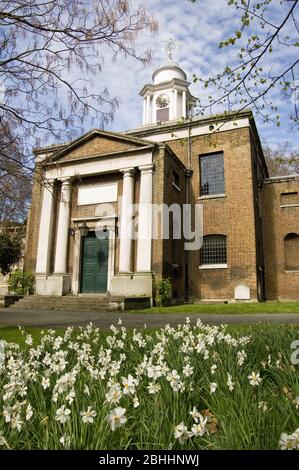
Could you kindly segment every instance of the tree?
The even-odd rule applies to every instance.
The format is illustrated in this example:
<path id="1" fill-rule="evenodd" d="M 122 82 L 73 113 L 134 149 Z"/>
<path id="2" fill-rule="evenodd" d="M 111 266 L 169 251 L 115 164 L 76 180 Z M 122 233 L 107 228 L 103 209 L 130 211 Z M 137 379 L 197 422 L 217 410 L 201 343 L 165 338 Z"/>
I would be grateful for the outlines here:
<path id="1" fill-rule="evenodd" d="M 0 270 L 3 275 L 8 274 L 11 270 L 12 266 L 19 260 L 21 256 L 22 246 L 21 239 L 18 233 L 14 232 L 15 233 L 10 233 L 7 231 L 2 231 L 0 234 Z"/>
<path id="2" fill-rule="evenodd" d="M 146 64 L 150 59 L 150 52 L 137 53 L 134 46 L 136 36 L 144 30 L 157 30 L 157 24 L 143 7 L 135 8 L 129 0 L 41 0 L 37 2 L 33 0 L 0 0 L 0 226 L 5 221 L 19 221 L 24 219 L 30 191 L 30 181 L 34 164 L 32 160 L 32 147 L 40 145 L 50 137 L 54 140 L 65 140 L 74 138 L 82 130 L 81 125 L 89 113 L 99 128 L 112 119 L 117 105 L 117 100 L 110 96 L 107 88 L 101 89 L 93 84 L 93 77 L 101 72 L 104 50 L 109 49 L 114 60 L 122 53 Z M 38 173 L 34 173 L 34 178 L 38 177 Z"/>
<path id="3" fill-rule="evenodd" d="M 74 136 L 88 113 L 92 114 L 99 127 L 112 118 L 117 104 L 116 98 L 110 96 L 107 88 L 100 90 L 93 86 L 92 77 L 101 71 L 104 49 L 110 49 L 115 60 L 120 53 L 146 63 L 150 58 L 149 50 L 139 55 L 134 48 L 135 37 L 143 30 L 157 30 L 157 24 L 143 7 L 136 8 L 131 6 L 129 0 L 41 0 L 37 2 L 33 0 L 1 0 L 0 5 L 0 79 L 2 90 L 0 90 L 0 122 L 13 126 L 15 136 L 23 142 L 23 151 L 29 165 L 32 145 L 39 145 L 41 136 L 45 139 L 51 135 L 58 139 Z M 65 99 L 61 99 L 65 94 L 68 98 L 67 103 Z M 7 159 L 12 158 L 6 154 Z"/>
<path id="4" fill-rule="evenodd" d="M 0 123 L 0 231 L 8 224 L 15 223 L 21 223 L 25 221 L 27 212 L 27 208 L 30 197 L 31 189 L 31 169 L 23 152 L 22 145 L 15 135 L 11 126 L 6 123 L 2 120 Z"/>
<path id="5" fill-rule="evenodd" d="M 299 153 L 292 150 L 289 142 L 284 142 L 276 149 L 271 148 L 267 146 L 263 149 L 270 177 L 271 176 L 299 175 Z"/>
<path id="6" fill-rule="evenodd" d="M 209 93 L 208 104 L 199 103 L 199 113 L 203 114 L 208 108 L 212 109 L 219 105 L 225 106 L 228 111 L 235 110 L 236 112 L 250 105 L 266 121 L 273 120 L 278 127 L 280 123 L 279 107 L 276 103 L 276 93 L 281 93 L 284 97 L 289 96 L 292 102 L 292 110 L 290 114 L 291 123 L 299 130 L 299 115 L 298 111 L 299 97 L 298 65 L 299 25 L 295 15 L 298 11 L 298 0 L 283 0 L 276 2 L 269 0 L 228 0 L 228 6 L 235 7 L 240 17 L 240 26 L 231 36 L 219 44 L 219 48 L 233 47 L 238 48 L 236 52 L 236 60 L 214 76 L 203 79 L 194 74 L 194 82 L 200 80 L 206 88 L 216 90 Z M 198 0 L 190 0 L 194 3 Z"/>

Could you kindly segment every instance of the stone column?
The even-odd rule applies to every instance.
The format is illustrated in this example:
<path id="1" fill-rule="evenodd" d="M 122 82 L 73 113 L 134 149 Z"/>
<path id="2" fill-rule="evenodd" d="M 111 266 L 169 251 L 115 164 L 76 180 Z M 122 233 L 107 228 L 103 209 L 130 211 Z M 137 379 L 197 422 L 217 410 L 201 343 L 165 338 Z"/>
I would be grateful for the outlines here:
<path id="1" fill-rule="evenodd" d="M 152 164 L 139 167 L 141 173 L 140 192 L 139 207 L 138 230 L 137 260 L 137 272 L 150 272 L 151 270 L 152 233 L 152 195 L 153 191 L 152 187 L 153 183 L 153 165 Z"/>
<path id="2" fill-rule="evenodd" d="M 146 115 L 147 119 L 147 124 L 150 124 L 151 122 L 151 98 L 149 94 L 147 94 L 146 99 L 146 107 L 147 111 Z"/>
<path id="3" fill-rule="evenodd" d="M 39 234 L 37 254 L 36 273 L 41 274 L 47 274 L 49 270 L 50 253 L 52 238 L 53 208 L 53 186 L 54 180 L 49 180 L 45 182 L 43 190 L 43 195 L 41 213 L 39 229 Z"/>
<path id="4" fill-rule="evenodd" d="M 179 117 L 178 114 L 178 93 L 177 89 L 174 89 L 173 92 L 173 102 L 172 115 L 171 119 L 177 119 Z"/>
<path id="5" fill-rule="evenodd" d="M 147 111 L 146 98 L 144 98 L 143 101 L 143 124 L 144 126 L 147 122 L 147 113 L 146 115 Z"/>
<path id="6" fill-rule="evenodd" d="M 132 211 L 133 207 L 134 199 L 134 168 L 127 168 L 120 170 L 123 174 L 123 188 L 121 212 L 120 239 L 120 246 L 119 271 L 124 273 L 128 272 L 132 272 L 133 237 Z"/>
<path id="7" fill-rule="evenodd" d="M 187 117 L 187 113 L 186 96 L 186 91 L 183 91 L 182 94 L 182 115 L 185 119 Z"/>
<path id="8" fill-rule="evenodd" d="M 69 236 L 69 232 L 70 206 L 71 184 L 70 179 L 62 180 L 61 193 L 60 198 L 59 209 L 58 224 L 56 246 L 55 263 L 54 273 L 65 274 L 67 271 L 67 255 Z"/>

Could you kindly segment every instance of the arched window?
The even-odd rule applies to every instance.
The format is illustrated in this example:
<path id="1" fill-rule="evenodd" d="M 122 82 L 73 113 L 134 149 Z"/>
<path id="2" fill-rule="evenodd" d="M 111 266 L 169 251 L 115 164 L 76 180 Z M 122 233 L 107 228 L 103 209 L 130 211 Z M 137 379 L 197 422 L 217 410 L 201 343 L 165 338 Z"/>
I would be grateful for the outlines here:
<path id="1" fill-rule="evenodd" d="M 201 249 L 201 265 L 227 264 L 226 236 L 222 235 L 208 235 L 203 237 L 203 245 Z"/>
<path id="2" fill-rule="evenodd" d="M 290 233 L 285 236 L 284 241 L 284 247 L 285 265 L 285 269 L 288 271 L 298 271 L 299 269 L 299 235 L 295 233 Z"/>

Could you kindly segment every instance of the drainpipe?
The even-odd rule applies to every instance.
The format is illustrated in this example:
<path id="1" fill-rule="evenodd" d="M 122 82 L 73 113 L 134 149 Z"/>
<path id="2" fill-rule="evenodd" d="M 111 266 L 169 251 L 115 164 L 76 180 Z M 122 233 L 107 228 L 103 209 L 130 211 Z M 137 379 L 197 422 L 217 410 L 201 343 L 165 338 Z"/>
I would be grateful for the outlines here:
<path id="1" fill-rule="evenodd" d="M 190 179 L 192 175 L 191 151 L 191 128 L 189 124 L 188 128 L 187 147 L 188 156 L 187 154 L 187 162 L 186 183 L 185 202 L 188 206 L 189 202 L 189 195 L 190 183 Z M 189 263 L 189 251 L 185 251 L 185 300 L 188 301 L 189 299 L 189 270 L 190 272 Z"/>

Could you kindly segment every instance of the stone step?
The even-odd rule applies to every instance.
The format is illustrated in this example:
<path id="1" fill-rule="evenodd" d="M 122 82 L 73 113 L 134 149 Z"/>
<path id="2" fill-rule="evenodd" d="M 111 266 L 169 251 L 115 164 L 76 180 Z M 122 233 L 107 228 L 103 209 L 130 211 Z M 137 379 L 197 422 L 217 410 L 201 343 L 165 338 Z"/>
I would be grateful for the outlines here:
<path id="1" fill-rule="evenodd" d="M 46 296 L 40 295 L 30 295 L 22 297 L 22 300 L 26 300 L 30 299 L 39 300 L 37 299 L 44 300 L 67 300 L 65 299 L 72 300 L 95 300 L 108 299 L 110 300 L 111 298 L 116 299 L 120 299 L 121 297 L 110 296 L 104 295 L 87 295 L 85 296 L 81 295 L 77 296 L 73 295 L 55 296 L 51 296 L 45 295 Z"/>
<path id="2" fill-rule="evenodd" d="M 9 308 L 16 310 L 21 309 L 29 310 L 27 309 L 34 310 L 110 310 L 114 309 L 116 310 L 120 309 L 120 306 L 112 306 L 108 303 L 99 305 L 98 304 L 78 305 L 71 305 L 67 304 L 63 305 L 47 303 L 41 304 L 31 303 L 21 304 L 17 303 Z"/>
<path id="3" fill-rule="evenodd" d="M 55 304 L 93 304 L 91 303 L 103 304 L 111 302 L 118 302 L 121 300 L 110 299 L 104 298 L 106 299 L 22 299 L 18 302 L 23 304 L 30 303 L 43 304 L 49 302 Z"/>
<path id="4" fill-rule="evenodd" d="M 70 306 L 70 307 L 78 305 L 77 306 L 85 307 L 83 306 L 107 306 L 111 304 L 109 302 L 105 302 L 99 303 L 95 302 L 91 303 L 92 302 L 86 303 L 68 303 L 46 302 L 42 303 L 36 302 L 29 302 L 21 303 L 23 302 L 18 302 L 13 305 L 25 306 L 30 305 L 42 306 L 46 305 L 59 306 Z"/>
<path id="5" fill-rule="evenodd" d="M 108 306 L 111 304 L 109 302 L 103 303 L 88 303 L 84 304 L 66 303 L 60 303 L 46 302 L 42 303 L 32 302 L 28 302 L 24 303 L 18 302 L 19 303 L 15 303 L 14 306 L 18 306 L 17 305 L 26 307 L 27 306 L 37 305 L 42 307 L 43 306 L 53 306 L 53 307 L 62 305 L 67 306 L 73 307 L 73 306 L 77 305 L 81 307 L 88 306 L 96 306 L 103 307 Z"/>
<path id="6" fill-rule="evenodd" d="M 109 303 L 109 301 L 107 300 L 97 301 L 99 300 L 87 301 L 73 301 L 65 300 L 61 301 L 53 300 L 43 300 L 45 301 L 37 300 L 26 300 L 18 303 L 24 305 L 34 303 L 40 305 L 50 303 L 54 305 L 87 305 L 91 304 L 104 305 Z M 110 301 L 113 302 L 115 301 Z"/>
<path id="7" fill-rule="evenodd" d="M 65 296 L 61 297 L 57 296 L 37 296 L 33 295 L 24 297 L 17 302 L 13 304 L 10 308 L 17 310 L 18 309 L 33 310 L 92 310 L 96 311 L 119 310 L 121 309 L 121 302 L 123 299 L 119 298 L 99 296 L 81 297 L 73 296 Z"/>
<path id="8" fill-rule="evenodd" d="M 73 311 L 77 310 L 82 311 L 119 311 L 122 309 L 120 308 L 112 308 L 109 306 L 106 307 L 102 306 L 90 306 L 86 308 L 71 306 L 58 306 L 46 305 L 42 306 L 30 305 L 29 304 L 25 306 L 19 306 L 17 305 L 13 307 L 10 308 L 13 310 L 53 310 L 57 311 L 62 310 Z"/>

